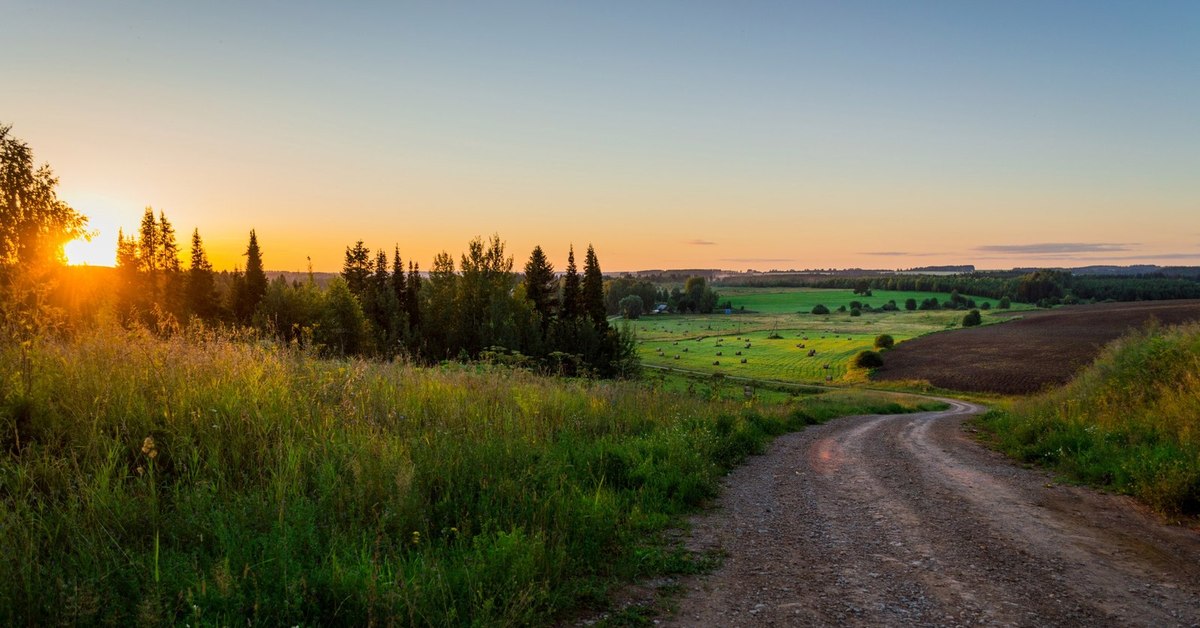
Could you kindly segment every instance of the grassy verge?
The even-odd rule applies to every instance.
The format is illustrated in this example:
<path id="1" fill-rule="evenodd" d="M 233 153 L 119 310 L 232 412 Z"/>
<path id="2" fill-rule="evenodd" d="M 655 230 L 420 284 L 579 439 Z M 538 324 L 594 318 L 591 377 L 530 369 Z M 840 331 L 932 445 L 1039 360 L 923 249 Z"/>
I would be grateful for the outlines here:
<path id="1" fill-rule="evenodd" d="M 602 604 L 614 582 L 694 567 L 680 547 L 663 541 L 662 530 L 714 495 L 722 474 L 776 435 L 841 414 L 913 409 L 912 402 L 867 394 L 820 395 L 789 401 L 725 401 L 675 394 L 644 384 L 551 380 L 516 371 L 471 366 L 426 370 L 403 364 L 319 360 L 288 348 L 196 334 L 166 340 L 111 330 L 71 341 L 0 347 L 0 623 L 4 625 L 71 623 L 160 624 L 365 624 L 370 623 L 541 624 L 572 608 Z"/>
<path id="2" fill-rule="evenodd" d="M 985 415 L 979 423 L 991 432 L 999 448 L 1022 460 L 1046 465 L 1074 479 L 1135 496 L 1162 513 L 1171 517 L 1200 515 L 1200 325 L 1163 329 L 1152 327 L 1111 344 L 1088 370 L 1063 388 Z"/>

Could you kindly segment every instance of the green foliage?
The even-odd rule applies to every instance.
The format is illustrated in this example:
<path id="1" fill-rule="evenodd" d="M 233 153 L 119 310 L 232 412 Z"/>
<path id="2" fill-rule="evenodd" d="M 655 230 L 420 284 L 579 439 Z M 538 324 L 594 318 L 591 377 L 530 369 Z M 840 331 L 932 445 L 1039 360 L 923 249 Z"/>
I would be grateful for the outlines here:
<path id="1" fill-rule="evenodd" d="M 1065 387 L 1019 403 L 1010 410 L 990 413 L 981 422 L 993 433 L 999 448 L 1020 459 L 1047 465 L 1073 478 L 1133 495 L 1166 515 L 1200 515 L 1200 382 L 1195 375 L 1200 369 L 1200 324 L 1168 329 L 1149 328 L 1110 344 L 1095 363 Z"/>
<path id="2" fill-rule="evenodd" d="M 1011 306 L 1011 302 L 1008 296 L 1004 296 L 1000 299 L 997 307 L 1000 309 L 1009 309 Z"/>
<path id="3" fill-rule="evenodd" d="M 979 310 L 972 310 L 963 317 L 961 325 L 964 327 L 971 327 L 980 325 L 982 321 Z"/>
<path id="4" fill-rule="evenodd" d="M 862 313 L 861 309 L 857 308 L 851 308 L 849 314 L 853 317 L 858 317 L 862 315 Z"/>
<path id="5" fill-rule="evenodd" d="M 86 234 L 87 219 L 57 197 L 58 180 L 49 165 L 35 166 L 32 151 L 26 143 L 10 135 L 11 125 L 0 124 L 0 268 L 21 268 L 28 270 L 33 266 L 62 262 L 62 248 L 64 244 Z"/>
<path id="6" fill-rule="evenodd" d="M 814 315 L 826 315 L 830 314 L 830 310 L 824 304 L 818 304 L 812 307 L 811 313 Z"/>
<path id="7" fill-rule="evenodd" d="M 886 334 L 881 334 L 876 337 L 874 341 L 874 347 L 878 349 L 891 349 L 895 343 L 893 336 Z"/>
<path id="8" fill-rule="evenodd" d="M 883 360 L 881 355 L 875 351 L 866 350 L 861 352 L 856 355 L 853 361 L 853 365 L 858 368 L 867 369 L 877 368 L 883 366 Z"/>
<path id="9" fill-rule="evenodd" d="M 17 372 L 24 355 L 35 364 L 27 387 L 17 378 L 0 379 L 0 522 L 0 625 L 98 624 L 287 625 L 407 624 L 522 625 L 553 623 L 564 609 L 591 602 L 615 581 L 651 576 L 681 562 L 674 547 L 661 541 L 660 532 L 675 518 L 713 497 L 728 466 L 763 448 L 769 437 L 836 412 L 854 412 L 854 402 L 806 400 L 788 408 L 691 399 L 636 384 L 546 379 L 516 370 L 454 365 L 426 370 L 402 362 L 324 361 L 301 349 L 192 330 L 162 340 L 141 332 L 106 329 L 28 348 L 0 345 L 0 371 Z M 339 279 L 329 290 L 348 306 L 357 302 Z"/>
<path id="10" fill-rule="evenodd" d="M 643 300 L 639 295 L 631 294 L 623 298 L 619 303 L 621 315 L 626 319 L 635 320 L 639 318 L 643 312 L 644 308 Z"/>
<path id="11" fill-rule="evenodd" d="M 607 329 L 607 311 L 604 298 L 604 281 L 598 260 L 593 247 L 589 244 L 585 259 L 585 265 L 581 290 L 581 296 L 584 312 L 591 320 L 594 327 L 599 330 Z"/>
<path id="12" fill-rule="evenodd" d="M 557 281 L 553 266 L 545 255 L 540 246 L 535 246 L 524 268 L 524 276 L 525 296 L 532 303 L 533 307 L 539 318 L 541 329 L 545 332 L 552 321 L 557 308 Z"/>
<path id="13" fill-rule="evenodd" d="M 915 298 L 909 298 L 905 299 L 905 305 L 904 303 L 905 310 L 909 311 L 913 311 L 917 309 L 917 302 Z"/>

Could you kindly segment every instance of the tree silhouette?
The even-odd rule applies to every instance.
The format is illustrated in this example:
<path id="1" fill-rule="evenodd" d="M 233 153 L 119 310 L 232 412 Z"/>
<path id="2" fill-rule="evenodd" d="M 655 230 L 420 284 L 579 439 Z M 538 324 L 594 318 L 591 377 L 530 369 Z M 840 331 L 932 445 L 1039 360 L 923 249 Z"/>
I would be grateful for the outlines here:
<path id="1" fill-rule="evenodd" d="M 607 320 L 603 286 L 603 277 L 597 257 L 591 244 L 589 244 L 586 255 L 582 287 L 582 300 L 586 314 L 591 318 L 594 326 L 598 329 L 603 329 L 607 327 Z"/>
<path id="2" fill-rule="evenodd" d="M 567 321 L 573 321 L 582 315 L 580 284 L 580 279 L 575 262 L 572 245 L 569 249 L 567 265 L 562 284 L 563 288 L 560 300 L 560 318 Z"/>
<path id="3" fill-rule="evenodd" d="M 545 255 L 540 246 L 535 246 L 524 268 L 524 282 L 526 298 L 531 302 L 540 319 L 540 325 L 543 332 L 547 330 L 557 306 L 557 301 L 554 268 Z"/>

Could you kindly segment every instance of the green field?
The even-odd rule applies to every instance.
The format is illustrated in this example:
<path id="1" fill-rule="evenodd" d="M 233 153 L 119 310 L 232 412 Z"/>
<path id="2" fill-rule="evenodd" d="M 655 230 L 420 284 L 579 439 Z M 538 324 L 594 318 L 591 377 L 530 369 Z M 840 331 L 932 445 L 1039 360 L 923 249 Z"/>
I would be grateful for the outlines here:
<path id="1" fill-rule="evenodd" d="M 730 300 L 735 310 L 743 307 L 748 311 L 771 314 L 809 312 L 819 303 L 833 310 L 843 305 L 848 308 L 852 300 L 867 304 L 876 309 L 880 308 L 890 300 L 894 300 L 898 307 L 903 308 L 906 299 L 913 298 L 919 303 L 927 298 L 935 298 L 940 302 L 950 300 L 950 293 L 876 290 L 869 296 L 854 294 L 852 290 L 808 288 L 733 288 L 718 288 L 722 303 Z M 999 300 L 963 295 L 974 300 L 979 307 L 988 302 L 990 307 L 995 308 Z"/>
<path id="2" fill-rule="evenodd" d="M 860 317 L 838 312 L 820 316 L 807 313 L 818 302 L 834 309 L 855 299 L 880 306 L 891 298 L 902 306 L 906 298 L 949 300 L 947 293 L 878 291 L 868 299 L 849 291 L 799 288 L 738 288 L 721 291 L 721 299 L 747 304 L 746 313 L 698 315 L 650 315 L 627 323 L 637 340 L 640 357 L 646 367 L 676 369 L 693 372 L 802 383 L 845 383 L 855 378 L 849 362 L 860 351 L 871 349 L 878 334 L 890 334 L 897 343 L 919 336 L 960 326 L 964 310 L 864 311 Z M 983 312 L 984 325 L 1002 320 L 995 309 Z"/>

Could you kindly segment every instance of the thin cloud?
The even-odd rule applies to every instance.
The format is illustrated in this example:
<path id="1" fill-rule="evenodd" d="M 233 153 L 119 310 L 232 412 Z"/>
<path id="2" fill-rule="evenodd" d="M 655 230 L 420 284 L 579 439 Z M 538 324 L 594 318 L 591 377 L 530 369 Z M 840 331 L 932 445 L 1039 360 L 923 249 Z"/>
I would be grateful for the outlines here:
<path id="1" fill-rule="evenodd" d="M 888 257 L 925 257 L 935 255 L 935 253 L 920 253 L 896 251 L 882 251 L 880 252 L 862 252 L 861 255 Z"/>
<path id="2" fill-rule="evenodd" d="M 1034 244 L 1008 245 L 986 245 L 975 247 L 975 251 L 1008 255 L 1028 255 L 1051 256 L 1069 254 L 1092 253 L 1108 253 L 1129 251 L 1131 245 L 1120 243 L 1038 243 Z"/>
<path id="3" fill-rule="evenodd" d="M 685 244 L 691 245 L 702 246 L 709 246 L 716 245 L 716 242 L 702 239 L 693 239 L 685 242 Z"/>

